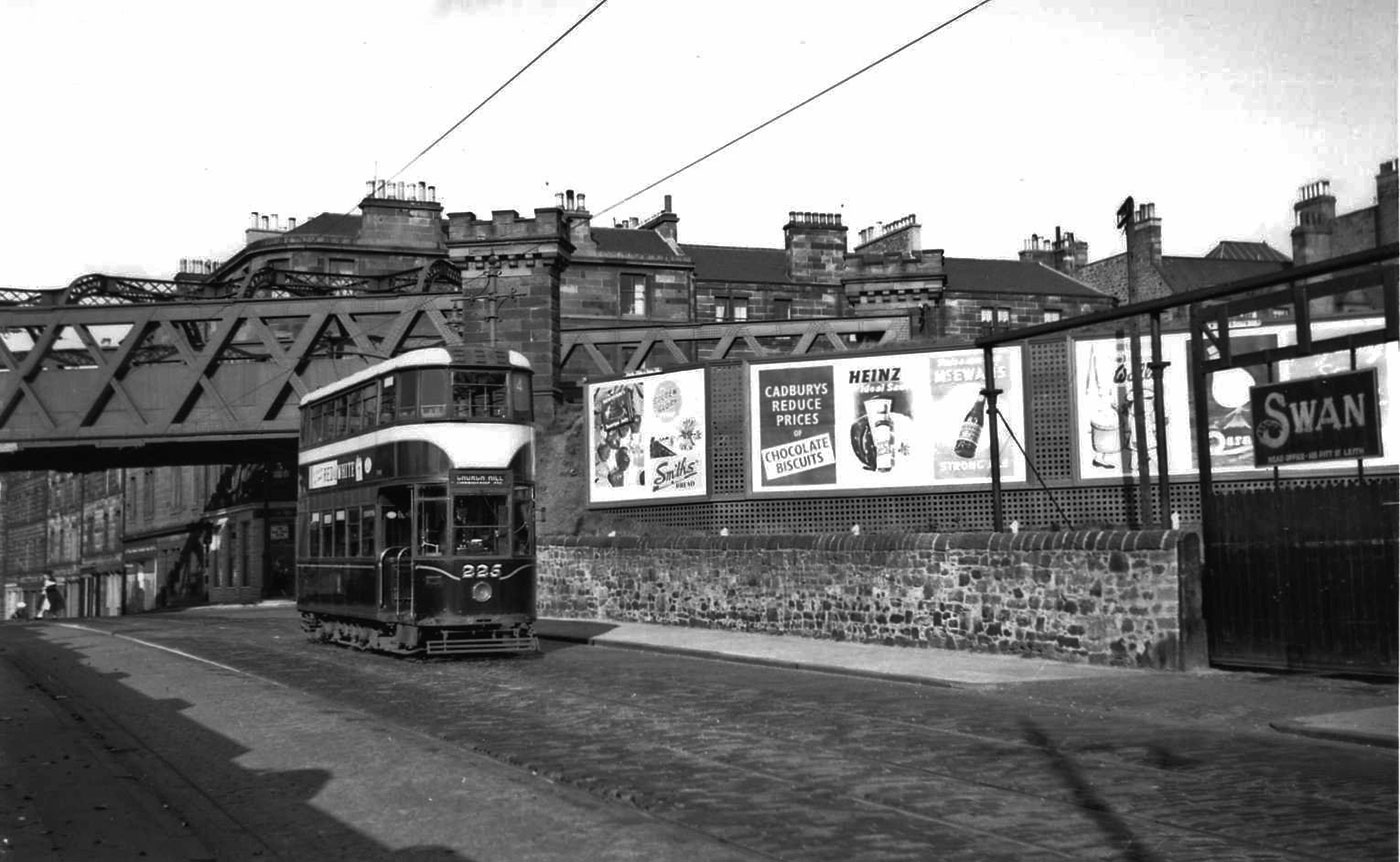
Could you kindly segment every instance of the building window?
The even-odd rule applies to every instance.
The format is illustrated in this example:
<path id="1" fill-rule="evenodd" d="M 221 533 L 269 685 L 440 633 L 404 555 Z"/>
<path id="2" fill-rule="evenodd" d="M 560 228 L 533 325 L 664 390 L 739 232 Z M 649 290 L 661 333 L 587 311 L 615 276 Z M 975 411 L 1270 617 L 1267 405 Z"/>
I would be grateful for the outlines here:
<path id="1" fill-rule="evenodd" d="M 792 318 L 792 302 L 791 298 L 783 297 L 777 297 L 772 300 L 772 319 L 787 320 Z"/>
<path id="2" fill-rule="evenodd" d="M 715 296 L 715 320 L 720 322 L 727 321 L 746 321 L 748 317 L 748 307 L 749 301 L 747 297 Z"/>
<path id="3" fill-rule="evenodd" d="M 993 323 L 994 311 L 993 307 L 984 306 L 980 308 L 980 314 L 979 319 L 981 323 Z"/>
<path id="4" fill-rule="evenodd" d="M 1063 316 L 1062 311 L 1058 309 L 1044 309 L 1043 322 L 1048 323 L 1060 321 Z"/>
<path id="5" fill-rule="evenodd" d="M 630 274 L 622 274 L 620 284 L 619 310 L 621 314 L 627 316 L 647 316 L 651 310 L 651 298 L 646 275 Z"/>
<path id="6" fill-rule="evenodd" d="M 155 471 L 149 468 L 144 471 L 141 496 L 142 520 L 148 522 L 153 520 L 155 505 L 156 493 Z"/>
<path id="7" fill-rule="evenodd" d="M 996 322 L 999 324 L 1009 324 L 1011 321 L 1011 309 L 1008 307 L 1000 307 L 996 309 Z"/>

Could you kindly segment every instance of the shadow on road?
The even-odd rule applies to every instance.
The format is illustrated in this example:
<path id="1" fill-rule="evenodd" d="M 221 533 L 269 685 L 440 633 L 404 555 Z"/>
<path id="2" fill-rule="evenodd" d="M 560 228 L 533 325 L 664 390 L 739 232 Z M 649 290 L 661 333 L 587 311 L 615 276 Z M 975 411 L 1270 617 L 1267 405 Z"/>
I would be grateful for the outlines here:
<path id="1" fill-rule="evenodd" d="M 1025 739 L 1042 751 L 1050 762 L 1051 769 L 1062 778 L 1071 791 L 1076 804 L 1085 811 L 1114 846 L 1123 848 L 1123 859 L 1127 862 L 1159 862 L 1160 858 L 1140 842 L 1131 828 L 1114 812 L 1106 801 L 1098 794 L 1071 757 L 1065 754 L 1046 733 L 1032 720 L 1021 721 Z"/>
<path id="2" fill-rule="evenodd" d="M 154 684 L 153 678 L 135 679 L 141 670 L 109 672 L 92 669 L 84 650 L 46 636 L 47 626 L 7 626 L 0 634 L 0 661 L 19 673 L 6 675 L 15 691 L 6 691 L 6 713 L 16 713 L 29 698 L 31 723 L 22 739 L 0 734 L 0 761 L 29 767 L 6 778 L 46 825 L 11 836 L 28 843 L 32 858 L 62 858 L 81 847 L 122 845 L 160 847 L 163 841 L 188 841 L 192 836 L 219 858 L 330 858 L 473 861 L 449 847 L 431 844 L 392 849 L 326 812 L 312 800 L 325 793 L 335 774 L 323 769 L 268 770 L 241 766 L 236 762 L 254 752 L 189 717 L 197 705 L 181 697 L 156 698 L 137 690 Z M 133 793 L 133 784 L 151 799 L 136 808 L 151 813 L 147 822 L 114 822 L 102 800 L 120 800 Z M 410 820 L 416 800 L 406 798 L 398 806 Z M 240 704 L 203 704 L 202 709 L 239 710 Z M 262 718 L 251 711 L 242 720 L 255 723 Z M 182 834 L 158 835 L 156 829 Z"/>

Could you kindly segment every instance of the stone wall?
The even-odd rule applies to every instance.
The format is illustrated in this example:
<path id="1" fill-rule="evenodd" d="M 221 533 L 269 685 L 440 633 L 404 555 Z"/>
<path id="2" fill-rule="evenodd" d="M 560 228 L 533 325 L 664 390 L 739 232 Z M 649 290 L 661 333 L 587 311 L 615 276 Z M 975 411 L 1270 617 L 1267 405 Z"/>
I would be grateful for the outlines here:
<path id="1" fill-rule="evenodd" d="M 1081 531 L 1060 533 L 1009 533 L 659 537 L 564 537 L 545 539 L 539 550 L 539 610 L 540 616 L 680 625 L 889 645 L 980 651 L 1122 666 L 1183 669 L 1205 665 L 1199 589 L 1199 538 L 1193 533 L 1170 531 Z"/>

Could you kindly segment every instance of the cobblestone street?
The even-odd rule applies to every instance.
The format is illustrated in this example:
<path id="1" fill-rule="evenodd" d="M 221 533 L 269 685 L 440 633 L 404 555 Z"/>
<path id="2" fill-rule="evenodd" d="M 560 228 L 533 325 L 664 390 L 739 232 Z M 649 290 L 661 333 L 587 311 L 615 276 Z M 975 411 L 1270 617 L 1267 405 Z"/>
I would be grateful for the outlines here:
<path id="1" fill-rule="evenodd" d="M 1396 761 L 1394 751 L 1287 736 L 1258 728 L 1246 714 L 1232 724 L 1191 703 L 1191 688 L 1230 685 L 1231 678 L 1142 673 L 1108 679 L 1026 683 L 985 691 L 932 687 L 597 647 L 552 645 L 537 659 L 408 661 L 307 644 L 298 637 L 290 611 L 182 614 L 86 621 L 84 625 L 188 652 L 325 699 L 363 720 L 404 727 L 688 830 L 761 858 L 801 860 L 1209 860 L 1394 859 L 1396 854 Z M 1274 686 L 1332 687 L 1349 698 L 1394 696 L 1394 687 L 1282 680 Z"/>

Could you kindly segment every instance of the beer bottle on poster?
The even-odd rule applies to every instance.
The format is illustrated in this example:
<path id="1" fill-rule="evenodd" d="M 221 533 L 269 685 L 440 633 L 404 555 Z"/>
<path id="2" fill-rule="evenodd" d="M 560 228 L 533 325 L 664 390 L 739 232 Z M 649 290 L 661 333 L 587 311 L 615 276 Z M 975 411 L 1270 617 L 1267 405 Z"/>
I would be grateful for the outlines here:
<path id="1" fill-rule="evenodd" d="M 954 448 L 955 455 L 964 458 L 971 458 L 975 455 L 985 421 L 984 417 L 985 397 L 980 395 L 963 419 Z"/>

